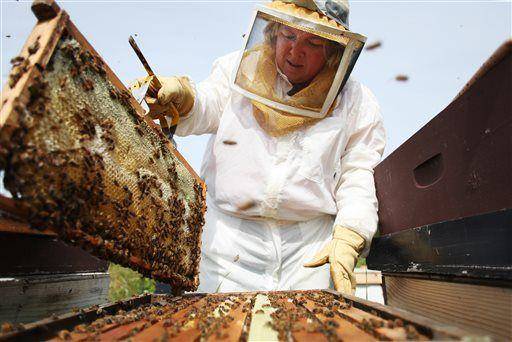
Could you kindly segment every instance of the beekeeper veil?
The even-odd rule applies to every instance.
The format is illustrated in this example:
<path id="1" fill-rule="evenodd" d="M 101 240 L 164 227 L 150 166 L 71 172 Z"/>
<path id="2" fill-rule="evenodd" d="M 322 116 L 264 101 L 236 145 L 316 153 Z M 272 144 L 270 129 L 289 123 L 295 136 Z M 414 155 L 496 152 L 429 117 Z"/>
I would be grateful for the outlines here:
<path id="1" fill-rule="evenodd" d="M 251 100 L 255 119 L 267 133 L 274 136 L 284 135 L 294 130 L 316 122 L 329 114 L 336 98 L 348 79 L 365 41 L 365 37 L 348 30 L 348 3 L 337 1 L 274 1 L 256 9 L 250 32 L 247 36 L 233 79 L 233 88 Z"/>

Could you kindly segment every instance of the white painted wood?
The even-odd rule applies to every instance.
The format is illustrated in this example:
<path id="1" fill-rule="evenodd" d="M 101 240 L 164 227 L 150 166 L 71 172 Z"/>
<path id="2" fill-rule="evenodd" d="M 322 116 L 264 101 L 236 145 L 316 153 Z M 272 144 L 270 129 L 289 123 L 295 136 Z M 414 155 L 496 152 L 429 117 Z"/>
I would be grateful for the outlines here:
<path id="1" fill-rule="evenodd" d="M 376 270 L 370 270 L 365 267 L 367 266 L 363 266 L 361 267 L 355 268 L 354 273 L 354 277 L 355 275 L 357 285 L 381 285 L 382 283 L 382 279 L 381 272 Z"/>
<path id="2" fill-rule="evenodd" d="M 356 280 L 357 285 L 356 286 L 355 296 L 363 299 L 372 301 L 380 304 L 384 304 L 384 301 L 382 285 L 382 279 L 381 272 L 376 270 L 370 270 L 365 266 L 355 268 L 354 273 Z"/>
<path id="3" fill-rule="evenodd" d="M 263 341 L 278 341 L 278 332 L 272 328 L 268 325 L 272 322 L 271 314 L 277 309 L 270 307 L 264 307 L 263 305 L 267 304 L 270 305 L 270 302 L 267 296 L 263 294 L 257 294 L 255 302 L 252 311 L 252 317 L 249 331 L 248 342 Z"/>
<path id="4" fill-rule="evenodd" d="M 357 285 L 356 287 L 355 296 L 360 298 L 381 304 L 384 304 L 383 290 L 381 285 Z"/>

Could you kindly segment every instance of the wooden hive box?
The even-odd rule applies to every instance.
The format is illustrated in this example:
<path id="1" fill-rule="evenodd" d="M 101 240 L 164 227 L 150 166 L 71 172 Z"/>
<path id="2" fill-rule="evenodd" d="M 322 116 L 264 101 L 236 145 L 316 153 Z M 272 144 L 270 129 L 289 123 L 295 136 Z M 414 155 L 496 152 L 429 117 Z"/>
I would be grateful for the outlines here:
<path id="1" fill-rule="evenodd" d="M 51 1 L 42 0 L 33 2 L 32 8 L 38 20 L 19 56 L 12 59 L 13 66 L 8 83 L 3 89 L 0 117 L 0 168 L 5 171 L 4 185 L 14 195 L 10 206 L 22 216 L 27 217 L 32 228 L 52 231 L 65 241 L 78 246 L 102 258 L 127 266 L 155 279 L 170 283 L 175 290 L 195 290 L 198 284 L 198 267 L 200 255 L 200 241 L 205 209 L 205 185 L 157 126 L 150 120 L 144 118 L 144 111 L 69 18 L 68 14 Z"/>
<path id="2" fill-rule="evenodd" d="M 66 244 L 57 238 L 56 234 L 42 231 L 36 232 L 20 219 L 14 217 L 7 212 L 0 210 L 0 292 L 2 296 L 0 303 L 0 322 L 25 323 L 41 319 L 54 314 L 60 314 L 70 311 L 73 307 L 84 308 L 97 304 L 102 304 L 108 301 L 109 284 L 108 263 L 93 256 L 77 247 Z"/>
<path id="3" fill-rule="evenodd" d="M 374 239 L 367 262 L 370 268 L 382 271 L 386 303 L 443 322 L 449 322 L 466 330 L 487 334 L 498 340 L 512 340 L 512 176 L 512 107 L 510 97 L 512 93 L 512 41 L 508 40 L 500 47 L 478 71 L 454 100 L 440 113 L 375 168 L 376 189 L 379 200 L 380 237 Z"/>
<path id="4" fill-rule="evenodd" d="M 22 326 L 4 326 L 4 334 L 0 336 L 0 340 L 106 340 L 165 341 L 173 339 L 179 341 L 368 341 L 395 340 L 460 340 L 477 337 L 462 330 L 396 309 L 386 307 L 351 296 L 345 296 L 333 291 L 312 290 L 306 291 L 257 292 L 214 294 L 190 294 L 174 297 L 159 295 L 146 295 L 121 302 L 92 308 L 79 312 L 66 314 Z"/>

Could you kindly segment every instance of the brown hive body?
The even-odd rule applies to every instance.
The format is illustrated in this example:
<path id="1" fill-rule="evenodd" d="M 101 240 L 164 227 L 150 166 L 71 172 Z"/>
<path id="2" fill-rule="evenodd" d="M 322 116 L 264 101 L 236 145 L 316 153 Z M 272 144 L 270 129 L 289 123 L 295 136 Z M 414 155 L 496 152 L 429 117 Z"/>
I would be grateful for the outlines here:
<path id="1" fill-rule="evenodd" d="M 53 4 L 48 9 L 55 13 L 36 13 L 40 19 L 19 56 L 12 60 L 13 65 L 8 84 L 4 89 L 0 119 L 0 167 L 5 170 L 5 187 L 12 193 L 15 200 L 26 211 L 32 227 L 40 229 L 51 229 L 66 241 L 89 250 L 94 254 L 137 270 L 146 275 L 171 283 L 175 289 L 194 290 L 198 283 L 198 266 L 200 254 L 200 239 L 205 208 L 205 185 L 152 121 L 143 119 L 144 111 L 72 23 L 66 13 Z"/>
<path id="2" fill-rule="evenodd" d="M 362 341 L 399 340 L 458 340 L 472 337 L 464 331 L 435 323 L 428 319 L 354 297 L 328 291 L 311 290 L 307 291 L 258 292 L 215 294 L 191 294 L 174 297 L 159 295 L 146 295 L 123 302 L 92 308 L 47 319 L 23 326 L 9 326 L 0 337 L 6 340 L 105 340 L 166 341 L 171 339 L 180 341 Z"/>

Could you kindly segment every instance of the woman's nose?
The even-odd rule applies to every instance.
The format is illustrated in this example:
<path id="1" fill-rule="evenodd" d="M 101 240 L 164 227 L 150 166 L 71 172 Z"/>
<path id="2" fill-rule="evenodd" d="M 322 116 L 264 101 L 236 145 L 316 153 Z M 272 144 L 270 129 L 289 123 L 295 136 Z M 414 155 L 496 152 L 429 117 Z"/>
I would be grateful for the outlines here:
<path id="1" fill-rule="evenodd" d="M 291 45 L 290 52 L 289 50 L 290 55 L 294 58 L 301 58 L 304 56 L 304 52 L 302 44 L 299 42 L 293 42 Z"/>

